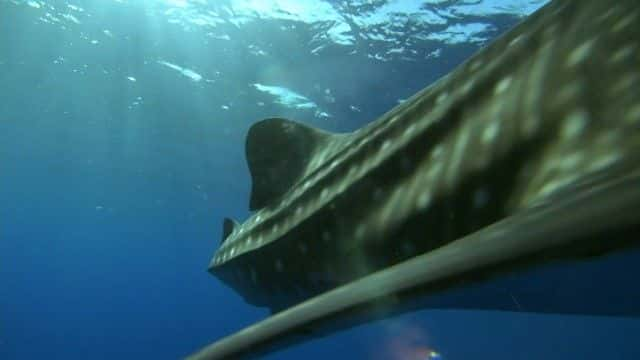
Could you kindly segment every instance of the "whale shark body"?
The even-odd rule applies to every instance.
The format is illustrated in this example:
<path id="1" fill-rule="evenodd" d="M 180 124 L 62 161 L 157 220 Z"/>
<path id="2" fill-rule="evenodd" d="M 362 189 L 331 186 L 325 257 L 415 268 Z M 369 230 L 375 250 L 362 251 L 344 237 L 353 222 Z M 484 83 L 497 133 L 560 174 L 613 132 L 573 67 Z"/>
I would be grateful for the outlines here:
<path id="1" fill-rule="evenodd" d="M 241 225 L 225 219 L 222 243 L 210 262 L 209 271 L 243 296 L 248 303 L 269 308 L 275 315 L 200 350 L 192 359 L 218 359 L 254 356 L 377 318 L 422 308 L 460 308 L 624 316 L 640 316 L 640 291 L 631 283 L 633 270 L 619 265 L 618 254 L 634 254 L 640 244 L 640 7 L 636 0 L 622 0 L 611 3 L 598 0 L 553 0 L 451 72 L 370 124 L 352 133 L 332 134 L 284 119 L 274 118 L 255 123 L 247 135 L 246 152 L 253 183 L 250 204 L 253 215 Z M 542 280 L 520 285 L 525 278 L 567 264 L 578 270 L 601 259 L 614 259 L 594 271 L 614 271 L 621 297 L 599 296 L 593 289 L 606 286 L 572 271 L 562 287 Z M 570 296 L 580 290 L 589 291 L 595 300 L 580 302 Z"/>

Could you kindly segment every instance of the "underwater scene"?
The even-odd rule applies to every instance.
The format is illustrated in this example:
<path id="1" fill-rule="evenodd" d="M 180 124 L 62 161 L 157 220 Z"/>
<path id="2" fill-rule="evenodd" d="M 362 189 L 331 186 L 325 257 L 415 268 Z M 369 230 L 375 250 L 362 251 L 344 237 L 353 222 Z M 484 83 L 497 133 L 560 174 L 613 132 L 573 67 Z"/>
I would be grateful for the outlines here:
<path id="1" fill-rule="evenodd" d="M 215 0 L 0 0 L 0 359 L 240 359 L 493 360 L 640 359 L 640 4 L 633 0 Z"/>

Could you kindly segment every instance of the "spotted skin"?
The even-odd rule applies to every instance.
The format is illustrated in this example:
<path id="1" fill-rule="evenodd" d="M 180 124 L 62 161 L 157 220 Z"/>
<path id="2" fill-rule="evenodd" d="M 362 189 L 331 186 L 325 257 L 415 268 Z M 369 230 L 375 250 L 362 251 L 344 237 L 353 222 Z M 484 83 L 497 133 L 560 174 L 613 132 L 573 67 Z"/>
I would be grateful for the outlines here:
<path id="1" fill-rule="evenodd" d="M 638 246 L 637 238 L 629 235 L 640 228 L 640 163 L 640 16 L 640 6 L 635 0 L 623 0 L 610 3 L 597 0 L 566 1 L 556 0 L 545 6 L 449 74 L 367 126 L 350 134 L 319 134 L 318 147 L 307 154 L 289 190 L 274 195 L 244 223 L 233 230 L 213 256 L 209 270 L 254 305 L 265 306 L 275 312 L 306 301 L 248 329 L 255 333 L 240 333 L 204 349 L 195 358 L 215 359 L 246 352 L 249 346 L 269 344 L 314 322 L 333 323 L 341 318 L 339 314 L 356 306 L 369 309 L 374 298 L 393 296 L 408 300 L 460 283 L 540 265 L 552 259 L 575 259 Z M 511 303 L 471 303 L 438 303 L 437 307 L 465 307 L 517 311 L 572 312 L 571 308 L 542 304 L 524 309 Z M 282 119 L 268 119 L 259 126 L 295 130 L 296 124 Z M 607 243 L 597 237 L 608 231 Z M 629 315 L 640 315 L 639 308 L 632 308 Z"/>

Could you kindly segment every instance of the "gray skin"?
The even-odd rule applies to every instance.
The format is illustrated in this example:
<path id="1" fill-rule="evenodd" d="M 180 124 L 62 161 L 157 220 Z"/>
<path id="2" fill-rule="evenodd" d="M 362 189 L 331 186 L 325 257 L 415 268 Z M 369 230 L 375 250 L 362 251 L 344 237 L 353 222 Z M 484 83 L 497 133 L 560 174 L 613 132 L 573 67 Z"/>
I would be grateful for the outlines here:
<path id="1" fill-rule="evenodd" d="M 253 180 L 250 208 L 257 211 L 241 226 L 227 219 L 222 243 L 208 269 L 252 304 L 268 307 L 277 314 L 202 349 L 190 359 L 223 359 L 255 356 L 371 320 L 423 308 L 461 308 L 619 316 L 640 316 L 640 289 L 629 285 L 640 268 L 640 131 L 640 4 L 636 1 L 558 0 L 551 2 L 449 74 L 366 127 L 349 134 L 330 134 L 283 119 L 268 119 L 253 126 L 247 137 L 247 156 Z M 614 282 L 596 283 L 585 266 L 593 266 Z M 621 268 L 619 254 L 637 256 Z M 546 270 L 555 274 L 535 283 L 524 279 L 539 279 Z"/>

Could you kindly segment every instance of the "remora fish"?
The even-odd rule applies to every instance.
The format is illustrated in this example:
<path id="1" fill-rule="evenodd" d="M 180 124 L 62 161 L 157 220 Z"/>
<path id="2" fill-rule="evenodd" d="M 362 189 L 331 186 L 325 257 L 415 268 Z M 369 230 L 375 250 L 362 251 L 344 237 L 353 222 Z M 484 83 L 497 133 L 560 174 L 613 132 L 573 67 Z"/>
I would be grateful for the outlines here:
<path id="1" fill-rule="evenodd" d="M 596 309 L 551 302 L 533 302 L 523 308 L 517 301 L 493 301 L 498 297 L 476 298 L 463 292 L 468 287 L 553 264 L 582 262 L 634 251 L 640 243 L 640 16 L 640 4 L 635 0 L 620 0 L 613 3 L 597 0 L 554 0 L 450 73 L 369 125 L 353 133 L 333 135 L 282 119 L 269 119 L 252 126 L 247 139 L 247 157 L 253 179 L 250 208 L 257 211 L 241 226 L 225 219 L 223 242 L 211 261 L 209 270 L 252 304 L 279 310 L 304 301 L 199 351 L 192 359 L 216 359 L 252 356 L 371 319 L 425 306 L 640 316 L 640 293 L 633 284 L 622 299 Z M 458 289 L 461 296 L 438 298 L 438 294 Z M 379 308 L 392 301 L 391 308 Z"/>

